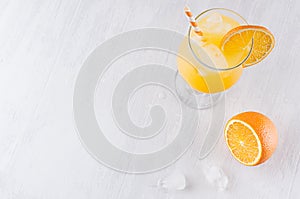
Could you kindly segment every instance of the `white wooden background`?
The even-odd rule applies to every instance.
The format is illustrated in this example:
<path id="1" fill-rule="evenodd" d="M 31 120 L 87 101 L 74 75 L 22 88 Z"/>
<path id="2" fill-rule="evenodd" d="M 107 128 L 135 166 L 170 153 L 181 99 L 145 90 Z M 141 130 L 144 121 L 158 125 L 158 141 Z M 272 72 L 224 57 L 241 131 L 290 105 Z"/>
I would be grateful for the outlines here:
<path id="1" fill-rule="evenodd" d="M 90 156 L 81 145 L 74 127 L 72 111 L 72 98 L 74 82 L 82 64 L 92 50 L 106 40 L 121 32 L 146 27 L 159 27 L 171 29 L 183 33 L 187 31 L 186 20 L 182 13 L 185 2 L 172 0 L 25 0 L 0 0 L 0 7 L 0 199 L 63 199 L 67 198 L 78 199 L 114 199 L 213 198 L 299 198 L 300 178 L 299 164 L 300 154 L 300 127 L 299 123 L 300 75 L 300 30 L 300 1 L 296 0 L 205 0 L 189 0 L 189 4 L 196 13 L 210 7 L 224 7 L 232 9 L 243 15 L 251 23 L 264 25 L 270 28 L 276 37 L 276 47 L 270 56 L 263 62 L 254 67 L 247 69 L 239 83 L 232 88 L 226 97 L 226 119 L 239 112 L 247 110 L 256 110 L 267 114 L 276 124 L 279 134 L 279 144 L 274 156 L 266 163 L 257 167 L 246 167 L 236 162 L 227 151 L 222 138 L 216 148 L 206 161 L 223 168 L 229 179 L 229 185 L 227 191 L 219 192 L 205 180 L 201 167 L 204 161 L 199 161 L 195 155 L 197 151 L 197 143 L 177 162 L 168 168 L 155 173 L 143 175 L 133 175 L 116 172 L 101 165 Z M 187 190 L 166 193 L 151 187 L 159 178 L 171 172 L 175 169 L 180 169 L 185 173 L 188 183 Z"/>

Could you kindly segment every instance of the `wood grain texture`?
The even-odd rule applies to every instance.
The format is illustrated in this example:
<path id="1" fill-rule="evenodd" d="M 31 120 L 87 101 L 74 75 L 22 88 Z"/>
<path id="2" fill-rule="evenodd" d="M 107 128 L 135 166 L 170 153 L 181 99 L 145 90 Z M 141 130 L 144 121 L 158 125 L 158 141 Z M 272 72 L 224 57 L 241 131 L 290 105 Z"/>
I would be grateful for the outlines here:
<path id="1" fill-rule="evenodd" d="M 184 1 L 164 0 L 90 0 L 86 1 L 76 0 L 47 0 L 43 1 L 31 0 L 0 0 L 0 172 L 0 199 L 63 199 L 67 198 L 80 199 L 133 199 L 232 198 L 299 198 L 300 176 L 299 166 L 300 152 L 299 137 L 300 127 L 299 123 L 300 109 L 299 99 L 300 59 L 299 53 L 300 45 L 300 0 L 264 0 L 227 0 L 187 1 L 196 14 L 210 7 L 224 7 L 235 10 L 240 13 L 251 23 L 264 25 L 270 28 L 276 37 L 276 47 L 268 58 L 256 66 L 246 70 L 241 79 L 226 95 L 226 119 L 239 112 L 247 110 L 257 110 L 269 116 L 277 126 L 279 134 L 279 145 L 273 157 L 263 165 L 254 168 L 242 166 L 234 160 L 226 149 L 224 141 L 220 139 L 215 149 L 204 162 L 196 159 L 204 129 L 200 127 L 198 135 L 191 149 L 173 165 L 156 173 L 141 175 L 133 175 L 116 172 L 103 166 L 94 160 L 83 148 L 76 134 L 72 111 L 72 98 L 75 79 L 84 61 L 92 50 L 106 40 L 122 32 L 145 27 L 162 27 L 184 33 L 188 30 L 186 20 L 183 14 Z M 175 168 L 181 170 L 187 175 L 188 185 L 186 191 L 165 193 L 151 187 L 159 178 L 172 172 Z M 229 177 L 229 186 L 227 191 L 219 192 L 207 182 L 201 169 L 206 162 L 222 167 Z M 141 112 L 137 112 L 133 118 L 138 124 Z M 209 122 L 203 116 L 199 126 Z M 133 108 L 134 113 L 139 108 Z"/>

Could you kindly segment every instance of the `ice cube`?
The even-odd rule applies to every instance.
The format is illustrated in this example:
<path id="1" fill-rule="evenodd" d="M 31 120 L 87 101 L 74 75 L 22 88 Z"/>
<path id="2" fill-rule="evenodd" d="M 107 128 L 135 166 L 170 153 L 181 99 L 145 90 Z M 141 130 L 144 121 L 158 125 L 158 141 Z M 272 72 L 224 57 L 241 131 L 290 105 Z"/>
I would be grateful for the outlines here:
<path id="1" fill-rule="evenodd" d="M 159 93 L 158 96 L 159 99 L 165 99 L 166 97 L 165 91 L 164 93 L 163 91 Z"/>
<path id="2" fill-rule="evenodd" d="M 190 41 L 192 45 L 193 46 L 197 46 L 195 47 L 199 46 L 203 46 L 206 44 L 206 40 L 205 37 L 201 36 L 197 36 L 199 35 L 195 36 L 191 36 L 191 40 Z"/>
<path id="3" fill-rule="evenodd" d="M 217 13 L 213 13 L 209 15 L 208 15 L 205 21 L 200 26 L 200 28 L 204 30 L 205 32 L 209 32 L 212 33 L 217 31 L 215 29 L 219 27 L 219 26 L 223 24 L 223 20 L 221 14 Z"/>
<path id="4" fill-rule="evenodd" d="M 234 27 L 230 24 L 228 23 L 227 22 L 224 26 L 224 31 L 228 32 L 229 31 Z"/>
<path id="5" fill-rule="evenodd" d="M 206 19 L 203 23 L 199 23 L 201 24 L 200 27 L 205 32 L 211 34 L 216 34 L 220 35 L 218 37 L 221 35 L 224 35 L 230 30 L 234 27 L 232 23 L 232 22 L 224 20 L 223 21 L 223 16 L 219 13 L 213 13 L 209 15 L 208 15 Z"/>
<path id="6" fill-rule="evenodd" d="M 218 13 L 211 13 L 213 14 L 209 15 L 206 21 L 207 22 L 213 24 L 218 24 L 223 22 L 222 16 Z"/>
<path id="7" fill-rule="evenodd" d="M 203 46 L 203 49 L 206 54 L 206 57 L 209 58 L 210 61 L 206 62 L 206 64 L 213 64 L 210 66 L 220 69 L 224 69 L 228 68 L 228 64 L 226 59 L 222 52 L 217 46 L 213 44 L 211 44 Z M 199 57 L 205 57 L 203 55 Z"/>
<path id="8" fill-rule="evenodd" d="M 157 186 L 160 188 L 171 191 L 174 190 L 184 190 L 186 186 L 186 181 L 185 177 L 183 173 L 179 171 L 176 171 L 171 174 L 165 177 L 158 180 Z"/>
<path id="9" fill-rule="evenodd" d="M 226 190 L 228 183 L 228 178 L 220 167 L 215 166 L 211 166 L 209 167 L 205 167 L 203 170 L 203 172 L 208 182 L 212 185 L 217 188 L 218 191 L 222 191 Z"/>

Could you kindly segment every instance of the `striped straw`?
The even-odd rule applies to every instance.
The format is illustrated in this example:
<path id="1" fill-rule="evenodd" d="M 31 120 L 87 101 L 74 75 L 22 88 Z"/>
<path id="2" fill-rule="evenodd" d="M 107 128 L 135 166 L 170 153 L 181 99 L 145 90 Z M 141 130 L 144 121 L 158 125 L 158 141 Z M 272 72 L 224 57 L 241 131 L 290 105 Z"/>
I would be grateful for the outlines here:
<path id="1" fill-rule="evenodd" d="M 193 29 L 196 34 L 200 36 L 203 36 L 203 34 L 198 25 L 189 7 L 187 6 L 185 6 L 184 10 L 186 15 L 188 18 L 189 22 Z"/>

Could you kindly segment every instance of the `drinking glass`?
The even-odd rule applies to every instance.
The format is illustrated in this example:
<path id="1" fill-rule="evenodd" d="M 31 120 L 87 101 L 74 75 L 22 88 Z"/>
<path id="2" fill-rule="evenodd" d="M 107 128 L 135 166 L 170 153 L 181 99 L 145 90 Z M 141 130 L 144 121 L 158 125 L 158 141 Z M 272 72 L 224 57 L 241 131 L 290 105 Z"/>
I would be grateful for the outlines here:
<path id="1" fill-rule="evenodd" d="M 203 33 L 202 37 L 196 35 L 191 26 L 187 35 L 179 48 L 179 55 L 177 59 L 178 67 L 178 71 L 175 79 L 176 87 L 176 91 L 180 99 L 189 107 L 195 109 L 206 109 L 211 107 L 217 103 L 223 96 L 224 92 L 235 84 L 241 76 L 243 71 L 243 64 L 247 59 L 251 53 L 253 42 L 253 38 L 246 47 L 242 48 L 238 51 L 235 49 L 231 52 L 224 54 L 222 50 L 222 45 L 224 37 L 231 29 L 241 25 L 248 25 L 245 19 L 237 13 L 231 10 L 222 8 L 214 8 L 205 11 L 195 17 L 195 19 Z M 180 57 L 188 58 L 185 60 Z"/>

